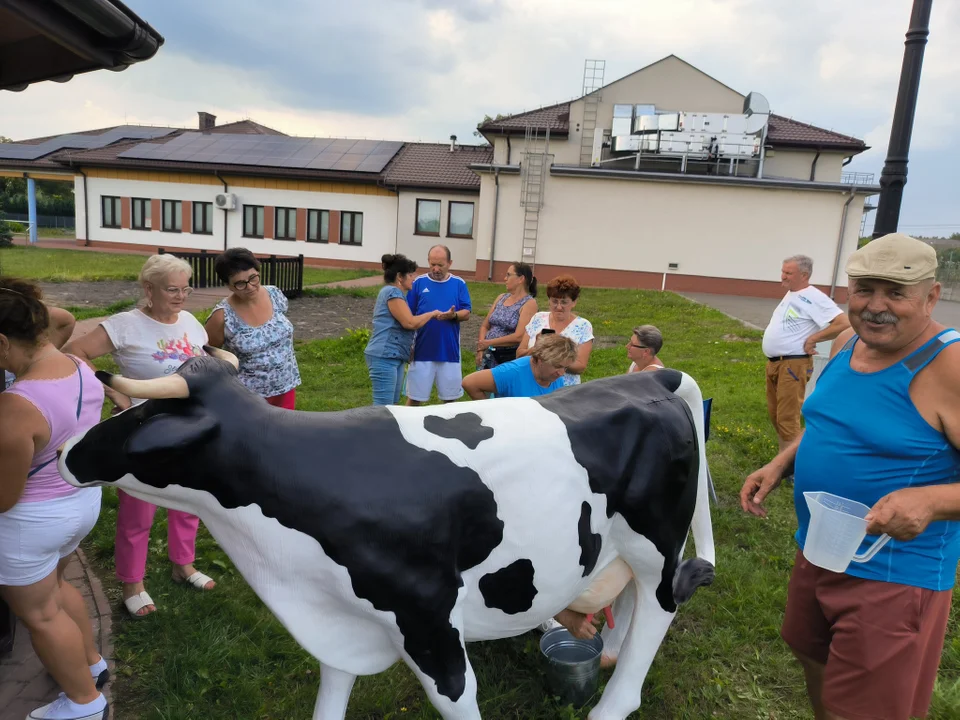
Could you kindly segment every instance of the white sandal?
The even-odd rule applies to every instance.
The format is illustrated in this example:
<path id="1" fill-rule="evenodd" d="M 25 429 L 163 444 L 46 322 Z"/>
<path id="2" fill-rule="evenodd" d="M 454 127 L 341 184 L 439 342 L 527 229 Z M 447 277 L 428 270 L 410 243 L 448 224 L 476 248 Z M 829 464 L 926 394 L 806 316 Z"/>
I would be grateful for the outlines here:
<path id="1" fill-rule="evenodd" d="M 208 583 L 215 582 L 213 579 L 201 572 L 197 571 L 185 578 L 180 578 L 175 575 L 173 577 L 174 582 L 181 584 L 188 584 L 198 590 L 205 591 Z"/>
<path id="2" fill-rule="evenodd" d="M 140 610 L 148 606 L 152 605 L 156 608 L 155 603 L 146 591 L 140 593 L 127 598 L 123 601 L 126 608 L 130 615 L 135 619 L 142 619 L 157 611 L 155 610 L 151 612 L 140 614 Z"/>

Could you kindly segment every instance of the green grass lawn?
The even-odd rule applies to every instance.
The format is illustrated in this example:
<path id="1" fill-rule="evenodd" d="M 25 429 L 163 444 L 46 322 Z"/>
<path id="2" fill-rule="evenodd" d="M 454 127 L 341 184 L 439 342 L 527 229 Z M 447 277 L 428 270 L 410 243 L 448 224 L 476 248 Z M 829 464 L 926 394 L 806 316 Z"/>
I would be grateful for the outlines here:
<path id="1" fill-rule="evenodd" d="M 632 718 L 701 720 L 707 718 L 778 720 L 809 718 L 801 674 L 778 634 L 795 547 L 792 537 L 795 525 L 790 487 L 784 488 L 769 500 L 770 518 L 764 521 L 742 514 L 736 498 L 745 475 L 772 457 L 777 445 L 765 413 L 760 335 L 721 314 L 671 294 L 618 290 L 585 290 L 577 311 L 592 322 L 597 338 L 626 340 L 632 326 L 653 322 L 668 340 L 661 356 L 667 364 L 691 373 L 714 403 L 708 454 L 721 503 L 712 509 L 718 561 L 716 581 L 682 607 L 647 677 L 642 708 Z M 150 545 L 147 586 L 161 610 L 145 621 L 118 620 L 114 625 L 118 677 L 116 694 L 118 719 L 310 718 L 318 687 L 318 664 L 301 650 L 255 596 L 205 530 L 200 531 L 197 566 L 218 578 L 217 591 L 203 594 L 176 586 L 169 579 L 164 513 L 160 511 Z M 547 691 L 535 632 L 510 640 L 473 644 L 467 649 L 478 677 L 481 713 L 491 720 L 545 720 L 585 718 L 588 709 L 560 708 Z M 304 383 L 298 394 L 298 408 L 306 410 L 339 410 L 370 403 L 371 391 L 362 355 L 367 333 L 359 330 L 339 339 L 299 344 L 297 350 Z M 347 717 L 353 720 L 438 719 L 412 674 L 401 664 L 380 675 L 358 680 Z M 960 629 L 956 608 L 950 624 L 932 718 L 946 720 L 960 717 Z M 119 586 L 112 580 L 116 495 L 106 490 L 103 514 L 85 545 L 116 601 Z M 595 350 L 584 380 L 625 372 L 628 363 L 622 346 Z M 498 285 L 470 284 L 475 306 L 485 311 L 500 289 Z M 471 371 L 472 357 L 464 357 L 464 372 Z"/>
<path id="2" fill-rule="evenodd" d="M 120 280 L 135 281 L 146 257 L 141 255 L 61 249 L 53 249 L 17 246 L 0 250 L 0 265 L 4 269 L 2 274 L 52 282 Z M 358 269 L 304 268 L 304 285 L 334 282 L 378 274 L 372 270 Z"/>
<path id="3" fill-rule="evenodd" d="M 98 318 L 111 315 L 128 310 L 135 306 L 138 301 L 130 299 L 116 302 L 105 307 L 87 306 L 69 306 L 64 309 L 71 313 L 77 321 L 93 318 Z"/>

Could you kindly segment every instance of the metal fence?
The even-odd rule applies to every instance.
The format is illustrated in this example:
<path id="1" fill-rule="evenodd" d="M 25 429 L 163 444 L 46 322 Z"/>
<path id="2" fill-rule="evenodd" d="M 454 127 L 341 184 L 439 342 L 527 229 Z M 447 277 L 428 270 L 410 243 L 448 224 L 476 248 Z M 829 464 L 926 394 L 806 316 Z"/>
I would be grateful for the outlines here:
<path id="1" fill-rule="evenodd" d="M 841 183 L 861 186 L 866 185 L 873 185 L 875 177 L 874 173 L 853 172 L 841 172 Z"/>
<path id="2" fill-rule="evenodd" d="M 43 227 L 73 229 L 75 228 L 75 216 L 37 215 L 37 227 Z M 27 223 L 30 217 L 26 214 L 5 212 L 5 220 L 13 222 Z"/>
<path id="3" fill-rule="evenodd" d="M 960 263 L 944 263 L 938 271 L 937 277 L 942 286 L 941 299 L 960 302 Z"/>
<path id="4" fill-rule="evenodd" d="M 303 284 L 304 256 L 300 255 L 295 257 L 271 255 L 257 259 L 261 262 L 260 275 L 262 284 L 276 286 L 289 298 L 296 298 L 302 294 Z M 159 248 L 159 254 L 171 254 L 188 262 L 192 268 L 191 287 L 197 288 L 220 287 L 225 285 L 216 274 L 214 267 L 218 253 L 209 253 L 204 250 L 197 252 L 168 252 L 163 248 Z"/>

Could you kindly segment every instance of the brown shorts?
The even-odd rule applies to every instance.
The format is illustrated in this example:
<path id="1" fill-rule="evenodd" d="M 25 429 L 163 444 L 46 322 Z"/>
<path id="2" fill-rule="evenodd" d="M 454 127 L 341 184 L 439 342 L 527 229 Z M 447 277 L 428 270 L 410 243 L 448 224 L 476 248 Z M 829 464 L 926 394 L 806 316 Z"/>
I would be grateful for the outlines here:
<path id="1" fill-rule="evenodd" d="M 951 605 L 952 591 L 935 591 L 904 585 L 862 579 L 821 569 L 809 563 L 798 550 L 789 585 L 787 605 L 781 635 L 793 651 L 825 665 L 823 703 L 830 712 L 847 720 L 906 720 L 926 717 L 937 675 Z"/>
<path id="2" fill-rule="evenodd" d="M 806 386 L 812 375 L 814 360 L 810 357 L 766 362 L 766 394 L 769 416 L 780 439 L 784 442 L 790 442 L 801 433 L 801 410 L 805 397 Z"/>

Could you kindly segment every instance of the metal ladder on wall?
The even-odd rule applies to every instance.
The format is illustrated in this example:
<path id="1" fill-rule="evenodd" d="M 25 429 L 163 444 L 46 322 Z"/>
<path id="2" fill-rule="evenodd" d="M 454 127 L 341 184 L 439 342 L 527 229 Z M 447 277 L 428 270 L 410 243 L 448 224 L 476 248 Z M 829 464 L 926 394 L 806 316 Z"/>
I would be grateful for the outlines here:
<path id="1" fill-rule="evenodd" d="M 522 241 L 522 262 L 535 265 L 540 213 L 543 204 L 546 178 L 549 164 L 549 128 L 547 128 L 541 138 L 540 128 L 528 126 L 525 131 L 524 155 L 521 170 L 521 184 L 520 203 L 524 210 Z"/>
<path id="2" fill-rule="evenodd" d="M 604 82 L 605 60 L 585 59 L 582 93 L 584 104 L 584 113 L 581 124 L 581 136 L 580 167 L 591 167 L 593 152 L 594 132 L 597 125 L 598 112 L 602 94 L 598 93 Z"/>

